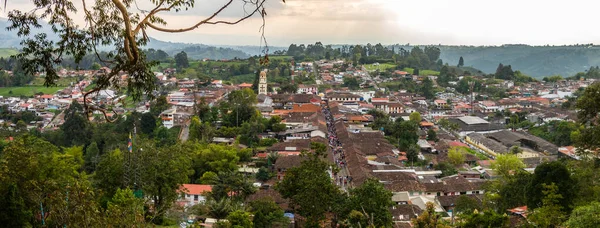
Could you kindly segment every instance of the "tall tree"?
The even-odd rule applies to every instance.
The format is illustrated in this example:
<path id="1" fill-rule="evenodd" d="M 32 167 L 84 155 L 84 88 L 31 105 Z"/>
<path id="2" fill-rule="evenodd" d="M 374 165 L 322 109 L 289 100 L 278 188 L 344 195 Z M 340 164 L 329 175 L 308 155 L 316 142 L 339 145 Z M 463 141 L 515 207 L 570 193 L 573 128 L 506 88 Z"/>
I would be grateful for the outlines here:
<path id="1" fill-rule="evenodd" d="M 435 95 L 433 87 L 433 83 L 431 79 L 428 78 L 430 77 L 425 77 L 425 78 L 422 83 L 422 85 L 420 89 L 421 95 L 422 93 L 424 97 L 428 99 L 431 99 L 435 97 Z"/>
<path id="2" fill-rule="evenodd" d="M 542 206 L 535 209 L 528 219 L 538 227 L 558 227 L 565 221 L 567 216 L 565 212 L 563 207 L 559 204 L 560 200 L 563 199 L 562 195 L 558 191 L 558 186 L 553 183 L 547 185 L 544 183 L 542 183 L 543 190 L 542 192 L 544 196 L 542 200 Z"/>
<path id="3" fill-rule="evenodd" d="M 151 103 L 150 108 L 150 112 L 153 116 L 157 116 L 161 114 L 163 111 L 167 110 L 170 106 L 166 98 L 166 96 L 158 96 L 155 101 Z"/>
<path id="4" fill-rule="evenodd" d="M 578 99 L 575 107 L 578 111 L 578 121 L 587 128 L 582 129 L 579 137 L 577 137 L 576 145 L 581 148 L 576 152 L 584 158 L 582 159 L 588 159 L 598 155 L 598 150 L 600 147 L 600 121 L 597 117 L 598 113 L 600 113 L 600 83 L 594 83 L 586 88 L 582 95 Z"/>
<path id="5" fill-rule="evenodd" d="M 465 153 L 465 147 L 451 147 L 448 152 L 448 158 L 453 165 L 458 166 L 464 164 L 466 151 Z"/>
<path id="6" fill-rule="evenodd" d="M 65 112 L 64 118 L 65 122 L 60 127 L 64 134 L 64 144 L 62 144 L 66 146 L 79 145 L 85 145 L 89 143 L 89 135 L 91 134 L 89 125 L 89 121 L 84 117 L 83 111 L 83 107 L 74 99 L 69 108 Z"/>
<path id="7" fill-rule="evenodd" d="M 91 173 L 95 171 L 96 167 L 99 163 L 101 154 L 96 142 L 92 142 L 91 144 L 87 146 L 84 157 L 85 163 L 85 170 L 89 173 Z"/>
<path id="8" fill-rule="evenodd" d="M 181 52 L 176 54 L 174 57 L 176 66 L 181 69 L 181 68 L 185 68 L 189 67 L 189 62 L 188 57 L 186 52 L 182 51 Z"/>
<path id="9" fill-rule="evenodd" d="M 362 226 L 366 227 L 370 225 L 377 227 L 388 227 L 392 225 L 392 216 L 389 209 L 394 204 L 391 199 L 393 194 L 388 190 L 376 179 L 369 179 L 360 186 L 350 190 L 349 195 L 348 204 L 345 208 L 348 210 L 353 210 L 363 212 L 368 219 L 363 222 Z"/>
<path id="10" fill-rule="evenodd" d="M 507 177 L 525 167 L 524 163 L 515 155 L 505 154 L 507 155 L 499 155 L 497 156 L 495 161 L 494 162 L 493 161 L 491 166 L 494 171 L 498 174 L 504 177 Z"/>
<path id="11" fill-rule="evenodd" d="M 264 198 L 249 202 L 250 212 L 254 213 L 253 222 L 255 228 L 270 227 L 279 226 L 283 226 L 289 223 L 289 219 L 284 216 L 284 211 L 270 198 Z"/>
<path id="12" fill-rule="evenodd" d="M 464 66 L 464 60 L 462 56 L 460 56 L 459 61 L 457 66 L 460 67 Z"/>
<path id="13" fill-rule="evenodd" d="M 157 119 L 151 112 L 147 112 L 143 114 L 142 113 L 140 122 L 141 124 L 141 132 L 145 134 L 150 137 L 152 137 L 155 129 L 156 129 L 157 125 Z"/>
<path id="14" fill-rule="evenodd" d="M 528 188 L 527 203 L 528 208 L 534 209 L 543 206 L 544 195 L 539 194 L 548 189 L 543 186 L 554 183 L 558 189 L 558 191 L 562 196 L 559 205 L 569 214 L 571 210 L 573 201 L 576 197 L 574 188 L 576 185 L 575 181 L 571 178 L 571 173 L 563 163 L 556 161 L 554 162 L 544 163 L 537 166 L 534 172 L 533 178 L 531 182 L 531 186 Z"/>
<path id="15" fill-rule="evenodd" d="M 567 227 L 574 228 L 580 228 L 593 227 L 600 223 L 600 216 L 597 215 L 600 214 L 600 202 L 592 202 L 588 205 L 581 206 L 574 209 L 569 218 L 567 222 L 565 223 Z"/>
<path id="16" fill-rule="evenodd" d="M 277 183 L 275 187 L 280 194 L 285 198 L 290 200 L 292 206 L 298 214 L 306 218 L 307 227 L 319 227 L 321 221 L 325 218 L 325 214 L 329 211 L 336 197 L 340 193 L 338 189 L 333 183 L 327 171 L 330 166 L 322 158 L 318 153 L 309 153 L 302 155 L 308 158 L 303 161 L 299 167 L 294 167 L 287 170 L 284 178 L 281 182 Z M 320 194 L 313 194 L 317 192 Z"/>

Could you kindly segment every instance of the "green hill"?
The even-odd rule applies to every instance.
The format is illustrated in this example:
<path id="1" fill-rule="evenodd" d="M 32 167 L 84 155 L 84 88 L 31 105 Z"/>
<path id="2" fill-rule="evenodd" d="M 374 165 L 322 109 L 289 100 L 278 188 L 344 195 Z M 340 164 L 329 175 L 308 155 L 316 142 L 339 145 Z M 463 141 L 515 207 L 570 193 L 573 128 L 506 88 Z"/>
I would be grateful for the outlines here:
<path id="1" fill-rule="evenodd" d="M 0 48 L 0 58 L 5 58 L 10 57 L 10 56 L 18 53 L 18 50 L 13 48 Z"/>
<path id="2" fill-rule="evenodd" d="M 497 47 L 490 47 L 442 46 L 440 58 L 446 63 L 453 65 L 457 64 L 460 57 L 464 57 L 465 66 L 471 66 L 487 73 L 494 73 L 499 63 L 506 65 L 511 65 L 513 70 L 519 70 L 526 74 L 536 78 L 553 75 L 572 76 L 578 72 L 582 72 L 588 69 L 592 66 L 600 65 L 600 46 L 539 46 L 517 45 L 506 45 Z"/>

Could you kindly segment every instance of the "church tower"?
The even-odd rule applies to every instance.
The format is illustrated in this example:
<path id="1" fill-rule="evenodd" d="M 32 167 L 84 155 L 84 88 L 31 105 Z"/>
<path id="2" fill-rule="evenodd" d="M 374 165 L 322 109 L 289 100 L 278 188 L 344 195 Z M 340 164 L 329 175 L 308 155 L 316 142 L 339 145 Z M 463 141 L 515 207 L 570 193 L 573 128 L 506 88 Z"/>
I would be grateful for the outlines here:
<path id="1" fill-rule="evenodd" d="M 260 74 L 259 80 L 258 93 L 259 95 L 262 94 L 266 95 L 267 93 L 267 76 L 265 71 L 261 71 Z"/>

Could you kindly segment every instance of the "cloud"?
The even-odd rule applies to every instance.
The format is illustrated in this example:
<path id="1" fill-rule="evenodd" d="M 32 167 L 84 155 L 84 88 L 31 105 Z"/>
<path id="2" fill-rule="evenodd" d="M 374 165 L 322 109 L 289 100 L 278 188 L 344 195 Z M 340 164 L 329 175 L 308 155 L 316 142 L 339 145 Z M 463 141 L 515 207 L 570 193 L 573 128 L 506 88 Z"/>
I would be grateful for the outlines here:
<path id="1" fill-rule="evenodd" d="M 499 0 L 482 1 L 478 0 L 420 0 L 416 1 L 400 0 L 286 0 L 285 4 L 280 0 L 267 0 L 265 6 L 268 14 L 266 23 L 265 34 L 270 44 L 286 46 L 292 43 L 312 43 L 319 41 L 326 43 L 379 43 L 448 44 L 465 44 L 482 45 L 512 43 L 543 44 L 587 43 L 600 41 L 600 32 L 591 26 L 596 20 L 596 9 L 600 6 L 600 2 L 580 0 L 563 1 L 551 0 Z M 149 31 L 150 35 L 162 40 L 216 44 L 242 44 L 257 45 L 261 43 L 259 30 L 263 21 L 256 16 L 235 26 L 222 25 L 212 26 L 202 26 L 198 29 L 188 33 L 172 34 Z M 172 28 L 184 27 L 192 25 L 213 13 L 229 0 L 196 0 L 194 8 L 187 11 L 162 14 Z M 242 0 L 234 0 L 233 4 L 219 15 L 220 20 L 234 20 L 245 14 Z M 9 7 L 27 10 L 32 8 L 31 2 L 24 0 L 9 0 Z M 151 5 L 149 0 L 138 1 L 139 8 L 150 9 Z"/>

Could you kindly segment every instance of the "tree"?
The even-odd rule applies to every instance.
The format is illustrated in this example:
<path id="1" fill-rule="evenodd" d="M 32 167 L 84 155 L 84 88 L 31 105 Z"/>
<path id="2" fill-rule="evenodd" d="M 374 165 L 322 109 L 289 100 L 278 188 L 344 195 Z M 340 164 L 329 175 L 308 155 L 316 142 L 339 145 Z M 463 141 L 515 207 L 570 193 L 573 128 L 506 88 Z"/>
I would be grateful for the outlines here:
<path id="1" fill-rule="evenodd" d="M 419 72 L 419 68 L 414 68 L 413 73 L 413 75 L 419 75 L 420 71 Z"/>
<path id="2" fill-rule="evenodd" d="M 31 211 L 27 210 L 23 197 L 19 191 L 18 187 L 14 184 L 10 184 L 4 189 L 0 189 L 0 192 L 3 193 L 0 197 L 0 223 L 8 227 L 25 227 L 29 220 L 31 219 L 32 215 Z"/>
<path id="3" fill-rule="evenodd" d="M 460 195 L 456 201 L 455 206 L 453 212 L 458 214 L 462 213 L 466 213 L 469 214 L 474 213 L 474 210 L 482 210 L 480 202 L 472 197 L 470 197 L 467 195 Z"/>
<path id="4" fill-rule="evenodd" d="M 442 173 L 441 176 L 443 177 L 450 176 L 456 174 L 458 172 L 455 166 L 447 162 L 440 162 L 434 166 L 435 170 L 439 170 L 443 172 Z"/>
<path id="5" fill-rule="evenodd" d="M 574 209 L 565 225 L 571 228 L 580 228 L 593 227 L 600 223 L 600 216 L 597 215 L 600 213 L 600 202 L 592 202 L 588 205 L 581 206 Z"/>
<path id="6" fill-rule="evenodd" d="M 348 205 L 346 206 L 346 210 L 353 210 L 363 212 L 368 219 L 369 223 L 377 227 L 387 227 L 392 225 L 392 216 L 389 208 L 394 204 L 392 200 L 392 193 L 384 187 L 382 183 L 375 179 L 369 179 L 358 187 L 351 189 L 349 193 Z M 363 221 L 362 226 L 367 227 L 367 221 Z"/>
<path id="7" fill-rule="evenodd" d="M 352 90 L 355 90 L 359 88 L 360 86 L 360 84 L 357 78 L 355 77 L 344 77 L 343 82 L 343 86 L 347 87 Z"/>
<path id="8" fill-rule="evenodd" d="M 156 129 L 157 125 L 157 121 L 156 117 L 149 112 L 147 112 L 141 115 L 141 119 L 140 121 L 141 125 L 140 129 L 142 133 L 146 134 L 147 136 L 152 137 L 155 129 Z"/>
<path id="9" fill-rule="evenodd" d="M 94 70 L 98 70 L 102 67 L 98 62 L 97 64 L 96 62 L 92 64 L 91 69 Z"/>
<path id="10" fill-rule="evenodd" d="M 265 0 L 250 2 L 237 8 L 247 13 L 240 17 L 229 20 L 219 18 L 222 11 L 233 8 L 230 2 L 218 7 L 208 17 L 196 20 L 191 26 L 180 28 L 167 27 L 166 21 L 161 17 L 170 12 L 178 12 L 198 7 L 193 1 L 174 1 L 170 2 L 160 1 L 153 2 L 147 9 L 132 6 L 131 2 L 115 1 L 77 5 L 70 1 L 42 1 L 34 2 L 31 10 L 13 10 L 8 15 L 10 23 L 8 29 L 17 31 L 18 36 L 24 39 L 21 52 L 15 56 L 23 65 L 24 70 L 27 74 L 32 75 L 41 70 L 45 72 L 45 84 L 49 86 L 54 85 L 59 77 L 57 67 L 69 59 L 74 59 L 76 65 L 83 61 L 86 55 L 93 54 L 97 56 L 102 65 L 110 67 L 110 71 L 99 74 L 94 88 L 84 94 L 84 108 L 101 111 L 105 113 L 109 110 L 87 103 L 88 95 L 113 86 L 119 87 L 117 78 L 124 72 L 129 75 L 127 89 L 129 94 L 135 99 L 139 99 L 145 94 L 151 94 L 156 87 L 155 83 L 156 79 L 152 70 L 156 63 L 148 60 L 141 48 L 150 41 L 147 30 L 154 30 L 159 32 L 176 34 L 192 31 L 204 25 L 224 24 L 235 25 L 255 15 L 266 17 Z M 31 29 L 40 27 L 44 23 L 48 23 L 53 29 L 55 36 L 50 36 L 44 33 L 33 35 Z M 97 48 L 98 45 L 115 48 L 107 54 L 101 55 Z M 76 23 L 76 12 L 82 12 L 84 23 Z M 268 62 L 267 56 L 260 62 Z M 213 6 L 208 4 L 204 8 Z"/>
<path id="11" fill-rule="evenodd" d="M 523 152 L 523 149 L 519 148 L 521 147 L 514 145 L 516 146 L 513 146 L 509 149 L 509 153 L 512 154 L 519 154 Z"/>
<path id="12" fill-rule="evenodd" d="M 110 198 L 117 192 L 117 190 L 123 188 L 123 177 L 124 173 L 123 164 L 123 155 L 119 149 L 117 149 L 103 155 L 98 163 L 94 177 L 95 185 L 98 189 L 102 190 L 107 197 Z"/>
<path id="13" fill-rule="evenodd" d="M 133 190 L 137 187 L 141 189 L 146 197 L 152 199 L 152 204 L 153 210 L 151 214 L 154 223 L 161 224 L 166 212 L 179 197 L 178 191 L 181 185 L 188 182 L 188 176 L 192 174 L 191 161 L 192 148 L 187 148 L 180 144 L 172 145 L 174 146 L 155 147 L 153 142 L 138 140 L 138 143 L 143 160 L 141 162 L 143 172 L 140 174 L 141 183 L 131 183 Z"/>
<path id="14" fill-rule="evenodd" d="M 274 174 L 267 169 L 263 167 L 264 168 L 259 168 L 258 172 L 256 174 L 256 179 L 261 181 L 265 182 L 273 178 Z"/>
<path id="15" fill-rule="evenodd" d="M 600 159 L 595 159 L 593 160 L 573 160 L 568 163 L 568 169 L 572 172 L 572 177 L 576 184 L 575 189 L 577 189 L 577 195 L 576 199 L 574 203 L 577 206 L 581 206 L 586 205 L 600 198 Z"/>
<path id="16" fill-rule="evenodd" d="M 224 145 L 210 144 L 206 145 L 202 144 L 194 144 L 194 153 L 192 156 L 192 166 L 195 171 L 193 177 L 192 175 L 192 180 L 197 180 L 206 172 L 212 172 L 216 173 L 223 172 L 230 172 L 238 169 L 237 165 L 239 158 L 237 155 L 237 149 L 231 146 Z"/>
<path id="17" fill-rule="evenodd" d="M 98 163 L 99 163 L 100 159 L 100 152 L 96 142 L 92 142 L 86 149 L 86 152 L 84 156 L 85 164 L 85 169 L 90 173 L 94 172 Z"/>
<path id="18" fill-rule="evenodd" d="M 460 67 L 464 66 L 464 60 L 462 56 L 460 56 L 459 61 L 457 66 Z"/>
<path id="19" fill-rule="evenodd" d="M 428 78 L 430 77 L 425 77 L 425 79 L 423 81 L 420 91 L 423 96 L 428 99 L 432 99 L 435 96 L 433 88 L 433 83 L 431 79 Z"/>
<path id="20" fill-rule="evenodd" d="M 284 211 L 270 198 L 262 198 L 249 203 L 250 208 L 250 212 L 254 213 L 253 222 L 255 228 L 269 227 L 273 227 L 277 225 L 281 227 L 285 226 L 289 223 L 289 219 L 284 216 Z"/>
<path id="21" fill-rule="evenodd" d="M 189 67 L 189 62 L 188 57 L 186 52 L 182 51 L 181 52 L 176 54 L 174 57 L 176 66 L 181 69 L 181 68 L 185 68 Z"/>
<path id="22" fill-rule="evenodd" d="M 506 228 L 511 227 L 509 217 L 505 214 L 500 214 L 492 210 L 485 210 L 484 212 L 480 212 L 476 211 L 474 213 L 464 214 L 460 215 L 460 221 L 457 227 L 472 228 L 486 228 L 490 227 L 501 228 Z"/>
<path id="23" fill-rule="evenodd" d="M 247 122 L 252 116 L 257 115 L 257 111 L 253 105 L 257 102 L 257 96 L 252 90 L 248 89 L 244 89 L 240 90 L 234 90 L 228 94 L 227 101 L 220 105 L 221 113 L 225 114 L 223 117 L 223 121 L 226 126 L 234 126 L 238 127 L 242 123 Z"/>
<path id="24" fill-rule="evenodd" d="M 517 171 L 514 175 L 502 177 L 487 183 L 484 188 L 486 189 L 484 200 L 484 205 L 498 211 L 505 211 L 512 208 L 526 205 L 527 201 L 527 193 L 532 179 L 532 175 L 524 171 Z"/>
<path id="25" fill-rule="evenodd" d="M 213 185 L 210 195 L 211 199 L 220 200 L 227 198 L 233 200 L 244 201 L 248 196 L 252 194 L 256 191 L 256 187 L 253 186 L 251 180 L 236 170 L 237 171 L 220 172 L 215 176 L 213 175 L 212 179 L 208 180 L 207 183 Z"/>
<path id="26" fill-rule="evenodd" d="M 167 110 L 170 106 L 166 98 L 166 96 L 159 96 L 150 106 L 150 112 L 153 116 L 157 116 L 161 114 L 163 111 Z"/>
<path id="27" fill-rule="evenodd" d="M 426 210 L 422 212 L 423 213 L 416 218 L 413 218 L 411 222 L 416 228 L 450 228 L 450 226 L 444 223 L 440 215 L 436 214 L 435 209 L 435 205 L 431 202 L 427 202 L 426 205 Z"/>
<path id="28" fill-rule="evenodd" d="M 116 227 L 126 227 L 132 224 L 137 224 L 144 223 L 144 204 L 143 199 L 137 198 L 136 197 L 131 189 L 117 189 L 116 193 L 112 198 L 107 204 L 106 212 L 108 220 L 109 226 Z"/>
<path id="29" fill-rule="evenodd" d="M 420 150 L 418 146 L 419 145 L 414 144 L 411 144 L 406 150 L 406 152 L 407 158 L 409 162 L 413 162 L 420 160 L 418 159 L 419 151 Z"/>
<path id="30" fill-rule="evenodd" d="M 416 123 L 420 123 L 422 119 L 421 116 L 422 115 L 418 112 L 412 112 L 411 114 L 410 112 L 409 119 L 410 121 L 414 121 Z"/>
<path id="31" fill-rule="evenodd" d="M 496 157 L 496 160 L 492 162 L 491 167 L 496 173 L 505 178 L 509 177 L 513 172 L 517 172 L 525 167 L 524 163 L 515 155 L 509 154 L 501 154 Z"/>
<path id="32" fill-rule="evenodd" d="M 562 207 L 559 203 L 563 197 L 558 192 L 558 187 L 553 183 L 546 185 L 545 183 L 541 183 L 544 189 L 543 192 L 544 197 L 542 200 L 542 207 L 536 208 L 533 212 L 528 218 L 531 222 L 540 227 L 558 227 L 566 220 L 567 216 Z"/>
<path id="33" fill-rule="evenodd" d="M 464 147 L 460 147 L 454 146 L 456 147 L 451 147 L 448 152 L 448 158 L 453 165 L 458 166 L 464 164 L 465 160 L 465 154 L 466 152 Z"/>
<path id="34" fill-rule="evenodd" d="M 65 122 L 60 127 L 64 134 L 64 140 L 65 140 L 63 145 L 67 146 L 78 145 L 84 145 L 88 144 L 89 140 L 88 136 L 90 135 L 89 123 L 87 119 L 83 116 L 83 108 L 75 99 L 73 101 L 67 110 L 65 110 L 65 114 L 64 118 Z"/>
<path id="35" fill-rule="evenodd" d="M 438 125 L 443 128 L 452 131 L 458 131 L 459 129 L 459 128 L 458 124 L 451 122 L 446 118 L 443 118 L 438 121 Z"/>
<path id="36" fill-rule="evenodd" d="M 240 210 L 236 210 L 232 212 L 226 217 L 227 220 L 233 227 L 238 228 L 250 228 L 254 227 L 253 222 L 251 218 L 251 214 L 248 212 Z"/>
<path id="37" fill-rule="evenodd" d="M 258 88 L 260 80 L 260 72 L 261 72 L 260 70 L 256 70 L 254 80 L 251 88 L 254 92 L 254 93 L 258 94 Z"/>
<path id="38" fill-rule="evenodd" d="M 325 214 L 329 211 L 337 195 L 340 194 L 338 189 L 331 180 L 330 176 L 327 172 L 329 166 L 325 161 L 321 160 L 321 156 L 317 153 L 311 153 L 302 155 L 308 158 L 302 162 L 300 166 L 291 168 L 287 170 L 284 179 L 276 184 L 275 188 L 284 198 L 289 199 L 292 207 L 298 214 L 306 218 L 307 222 L 306 227 L 319 227 L 320 222 L 325 218 Z M 313 194 L 317 192 L 320 194 Z"/>
<path id="39" fill-rule="evenodd" d="M 440 139 L 438 139 L 436 131 L 432 129 L 429 129 L 427 132 L 427 140 L 434 141 L 436 142 Z"/>
<path id="40" fill-rule="evenodd" d="M 600 112 L 600 83 L 594 83 L 586 88 L 583 93 L 578 99 L 575 107 L 578 111 L 578 122 L 587 127 L 581 130 L 580 136 L 575 144 L 581 149 L 577 152 L 585 159 L 591 158 L 590 154 L 593 153 L 597 156 L 597 152 L 590 152 L 593 151 L 597 151 L 600 147 L 600 133 L 599 120 L 596 115 Z"/>
<path id="41" fill-rule="evenodd" d="M 191 139 L 198 140 L 202 142 L 210 143 L 211 142 L 216 131 L 212 125 L 206 122 L 205 123 L 201 123 L 199 118 L 197 116 L 193 116 L 191 122 L 190 121 L 189 132 L 189 138 Z"/>
<path id="42" fill-rule="evenodd" d="M 1 202 L 0 208 L 16 210 L 9 213 L 0 215 L 0 220 L 9 215 L 15 216 L 13 221 L 6 224 L 22 223 L 23 216 L 37 214 L 42 206 L 46 212 L 57 214 L 48 220 L 48 225 L 53 226 L 65 224 L 58 214 L 64 215 L 61 211 L 64 207 L 52 207 L 66 202 L 47 197 L 53 195 L 64 194 L 66 185 L 72 187 L 73 193 L 77 193 L 77 185 L 84 177 L 80 176 L 78 171 L 82 168 L 82 158 L 81 147 L 73 148 L 65 148 L 64 153 L 59 152 L 57 147 L 44 140 L 28 135 L 24 135 L 13 140 L 2 152 L 0 158 L 0 196 L 7 196 Z M 81 206 L 81 216 L 89 211 L 85 201 L 80 205 L 74 204 L 79 201 L 72 199 L 73 206 Z M 29 217 L 29 222 L 36 222 L 33 218 Z"/>
<path id="43" fill-rule="evenodd" d="M 576 184 L 572 178 L 570 172 L 564 164 L 555 160 L 554 162 L 544 163 L 537 166 L 534 172 L 533 179 L 531 180 L 531 184 L 528 189 L 527 198 L 527 207 L 533 209 L 543 206 L 544 195 L 540 195 L 541 192 L 548 190 L 545 186 L 550 185 L 554 183 L 558 189 L 557 192 L 561 194 L 562 198 L 558 204 L 567 212 L 570 213 L 573 201 L 576 196 L 574 187 Z"/>

